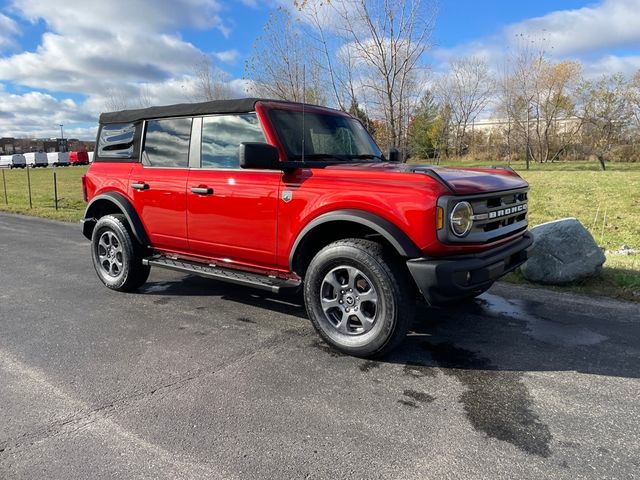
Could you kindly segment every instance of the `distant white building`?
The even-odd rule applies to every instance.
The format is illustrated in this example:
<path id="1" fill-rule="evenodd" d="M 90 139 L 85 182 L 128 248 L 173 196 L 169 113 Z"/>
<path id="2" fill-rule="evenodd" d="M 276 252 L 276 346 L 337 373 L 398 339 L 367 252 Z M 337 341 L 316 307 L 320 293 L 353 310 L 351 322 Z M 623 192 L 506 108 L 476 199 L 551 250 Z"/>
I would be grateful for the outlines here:
<path id="1" fill-rule="evenodd" d="M 492 118 L 488 119 L 477 120 L 473 122 L 467 128 L 473 132 L 480 132 L 488 134 L 495 133 L 500 133 L 508 130 L 510 126 L 513 127 L 515 122 L 502 118 Z M 577 117 L 570 117 L 555 119 L 554 123 L 557 133 L 575 133 L 578 128 L 579 130 L 581 123 L 581 119 Z M 536 118 L 530 118 L 529 121 L 531 130 L 536 127 Z M 545 123 L 544 122 L 541 118 L 541 123 Z"/>

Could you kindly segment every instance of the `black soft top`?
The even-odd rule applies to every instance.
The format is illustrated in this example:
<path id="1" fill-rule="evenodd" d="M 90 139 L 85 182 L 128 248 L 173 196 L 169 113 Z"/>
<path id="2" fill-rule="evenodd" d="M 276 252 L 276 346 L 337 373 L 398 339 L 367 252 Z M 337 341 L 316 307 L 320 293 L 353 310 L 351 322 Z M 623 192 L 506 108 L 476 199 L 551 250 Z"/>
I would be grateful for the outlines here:
<path id="1" fill-rule="evenodd" d="M 102 113 L 99 120 L 100 124 L 117 123 L 126 123 L 135 122 L 148 119 L 213 114 L 228 113 L 243 113 L 255 111 L 255 104 L 263 99 L 253 98 L 243 98 L 245 99 L 222 100 L 212 101 L 197 103 L 187 103 L 164 106 L 157 106 L 140 109 Z"/>

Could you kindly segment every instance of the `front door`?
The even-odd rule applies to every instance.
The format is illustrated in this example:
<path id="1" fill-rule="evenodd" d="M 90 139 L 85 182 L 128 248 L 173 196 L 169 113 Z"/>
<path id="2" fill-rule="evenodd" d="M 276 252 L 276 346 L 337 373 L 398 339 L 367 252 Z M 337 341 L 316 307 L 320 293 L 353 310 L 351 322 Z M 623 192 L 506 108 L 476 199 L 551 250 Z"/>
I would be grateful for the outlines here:
<path id="1" fill-rule="evenodd" d="M 176 118 L 176 119 L 147 120 L 143 145 L 142 162 L 134 165 L 129 176 L 129 194 L 147 232 L 153 247 L 176 252 L 186 252 L 188 248 L 186 217 L 186 190 L 188 174 L 189 148 L 192 118 Z"/>
<path id="2" fill-rule="evenodd" d="M 276 226 L 279 188 L 282 171 L 239 169 L 239 143 L 244 142 L 264 142 L 265 138 L 255 113 L 210 116 L 195 120 L 202 122 L 201 155 L 200 167 L 190 169 L 187 184 L 187 225 L 190 250 L 195 254 L 230 264 L 270 269 L 275 266 L 276 243 Z"/>

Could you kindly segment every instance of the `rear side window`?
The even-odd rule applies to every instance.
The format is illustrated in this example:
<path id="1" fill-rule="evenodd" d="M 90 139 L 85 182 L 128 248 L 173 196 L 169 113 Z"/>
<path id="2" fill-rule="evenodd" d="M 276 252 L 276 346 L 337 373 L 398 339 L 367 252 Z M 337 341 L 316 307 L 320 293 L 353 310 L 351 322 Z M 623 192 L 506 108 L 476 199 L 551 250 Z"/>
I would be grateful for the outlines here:
<path id="1" fill-rule="evenodd" d="M 107 124 L 103 125 L 100 131 L 100 135 L 98 141 L 98 157 L 114 159 L 128 159 L 134 156 L 135 123 L 120 123 L 118 124 Z"/>
<path id="2" fill-rule="evenodd" d="M 239 157 L 239 145 L 243 142 L 265 142 L 266 140 L 258 119 L 255 113 L 248 114 L 220 115 L 203 118 L 201 160 L 201 168 L 240 169 Z"/>
<path id="3" fill-rule="evenodd" d="M 192 119 L 190 118 L 177 118 L 175 119 L 152 120 L 147 122 L 146 133 L 144 148 L 143 163 L 154 167 L 177 168 L 188 168 L 189 147 Z"/>

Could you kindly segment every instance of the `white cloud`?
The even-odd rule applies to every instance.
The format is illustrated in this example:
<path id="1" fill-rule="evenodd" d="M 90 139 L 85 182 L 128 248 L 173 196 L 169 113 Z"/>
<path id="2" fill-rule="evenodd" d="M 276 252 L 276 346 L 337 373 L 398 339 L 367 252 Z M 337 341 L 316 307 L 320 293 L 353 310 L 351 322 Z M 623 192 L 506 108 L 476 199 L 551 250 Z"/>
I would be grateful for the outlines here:
<path id="1" fill-rule="evenodd" d="M 619 56 L 613 55 L 605 55 L 594 60 L 583 60 L 583 70 L 586 77 L 591 78 L 598 78 L 606 75 L 610 75 L 616 73 L 621 73 L 629 78 L 636 72 L 640 71 L 640 55 Z"/>
<path id="2" fill-rule="evenodd" d="M 48 0 L 12 0 L 11 8 L 30 21 L 44 20 L 55 32 L 79 32 L 90 40 L 90 33 L 107 32 L 123 35 L 142 30 L 149 31 L 159 31 L 181 27 L 186 25 L 202 29 L 216 28 L 223 30 L 227 28 L 220 15 L 221 7 L 219 0 L 159 0 L 147 1 L 113 0 L 106 1 L 66 0 L 62 3 Z"/>
<path id="3" fill-rule="evenodd" d="M 76 136 L 82 138 L 92 138 L 96 135 L 94 125 L 97 119 L 94 115 L 85 112 L 70 98 L 59 100 L 51 95 L 40 92 L 30 92 L 23 94 L 9 94 L 0 84 L 0 103 L 2 107 L 0 114 L 0 130 L 2 136 L 17 137 L 54 137 L 58 134 L 59 124 L 65 124 L 65 131 L 67 136 Z M 92 127 L 84 127 L 88 122 Z"/>
<path id="4" fill-rule="evenodd" d="M 142 89 L 145 103 L 164 104 L 193 100 L 194 83 L 193 74 L 204 53 L 198 48 L 182 38 L 179 33 L 182 28 L 216 30 L 227 36 L 231 30 L 222 17 L 222 0 L 160 0 L 146 1 L 112 0 L 107 1 L 67 0 L 58 3 L 47 0 L 12 0 L 8 9 L 14 17 L 33 22 L 44 22 L 47 28 L 37 49 L 0 57 L 0 81 L 35 90 L 27 95 L 11 95 L 0 89 L 2 110 L 12 108 L 0 120 L 0 134 L 46 132 L 50 123 L 96 122 L 99 113 L 107 109 L 108 97 L 114 94 L 123 98 L 130 107 L 139 107 Z M 19 32 L 18 25 L 10 18 L 0 14 L 0 50 Z M 83 95 L 87 99 L 79 105 L 71 105 L 46 92 L 67 92 Z M 234 49 L 213 54 L 220 62 L 234 62 L 240 54 Z M 38 106 L 40 119 L 31 112 Z"/>
<path id="5" fill-rule="evenodd" d="M 238 50 L 234 49 L 230 50 L 222 51 L 213 53 L 213 57 L 219 61 L 223 63 L 234 63 L 238 58 L 240 54 Z"/>
<path id="6" fill-rule="evenodd" d="M 550 58 L 557 60 L 576 60 L 582 64 L 584 75 L 588 78 L 594 78 L 605 74 L 620 73 L 629 75 L 640 69 L 640 56 L 636 53 L 630 55 L 610 53 L 613 48 L 640 47 L 640 0 L 606 0 L 594 6 L 571 10 L 559 10 L 540 17 L 529 19 L 510 25 L 493 35 L 449 48 L 437 48 L 432 53 L 435 71 L 446 71 L 450 57 L 469 56 L 478 56 L 484 58 L 497 71 L 501 71 L 508 56 L 524 44 L 532 44 L 534 49 L 543 49 Z"/>
<path id="7" fill-rule="evenodd" d="M 20 31 L 15 21 L 9 17 L 1 13 L 0 14 L 0 51 L 6 48 L 15 46 L 14 37 L 19 35 Z"/>
<path id="8" fill-rule="evenodd" d="M 35 51 L 21 53 L 0 59 L 0 80 L 7 80 L 33 88 L 90 94 L 113 88 L 127 82 L 156 82 L 191 72 L 203 53 L 192 44 L 183 40 L 174 32 L 178 27 L 211 28 L 227 31 L 218 13 L 221 8 L 217 0 L 157 0 L 153 2 L 130 2 L 126 0 L 111 0 L 107 2 L 93 2 L 90 8 L 85 7 L 86 2 L 81 0 L 68 0 L 64 2 L 51 2 L 47 0 L 15 0 L 12 5 L 15 12 L 32 21 L 44 20 L 50 30 L 43 35 L 41 43 Z"/>
<path id="9" fill-rule="evenodd" d="M 560 55 L 566 55 L 575 54 L 602 49 L 640 45 L 640 0 L 606 0 L 598 5 L 571 10 L 560 10 L 541 17 L 529 19 L 509 26 L 505 31 L 507 40 L 521 34 L 545 37 L 556 53 Z"/>

